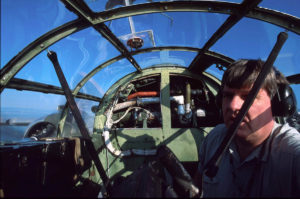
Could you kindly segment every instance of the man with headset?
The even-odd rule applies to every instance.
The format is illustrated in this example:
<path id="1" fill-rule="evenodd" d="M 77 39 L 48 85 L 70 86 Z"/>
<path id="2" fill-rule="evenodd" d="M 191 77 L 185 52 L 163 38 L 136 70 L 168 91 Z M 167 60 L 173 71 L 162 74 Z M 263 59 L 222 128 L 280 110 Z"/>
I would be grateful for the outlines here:
<path id="1" fill-rule="evenodd" d="M 300 197 L 300 134 L 295 128 L 291 127 L 287 124 L 281 125 L 275 122 L 274 115 L 284 116 L 284 111 L 290 112 L 295 110 L 295 99 L 293 94 L 284 77 L 273 68 L 266 78 L 254 101 L 237 130 L 233 140 L 223 155 L 220 163 L 218 171 L 215 177 L 208 177 L 204 172 L 205 166 L 214 154 L 225 136 L 227 130 L 237 116 L 245 100 L 264 64 L 262 60 L 238 60 L 232 64 L 225 72 L 222 80 L 220 101 L 224 120 L 224 124 L 217 125 L 208 135 L 203 142 L 199 154 L 199 165 L 195 180 L 202 190 L 202 197 L 275 197 Z M 281 89 L 283 84 L 285 86 L 282 91 L 287 99 L 275 100 L 281 94 L 276 92 Z M 276 77 L 282 80 L 278 89 Z M 282 110 L 282 107 L 289 109 L 290 110 Z"/>

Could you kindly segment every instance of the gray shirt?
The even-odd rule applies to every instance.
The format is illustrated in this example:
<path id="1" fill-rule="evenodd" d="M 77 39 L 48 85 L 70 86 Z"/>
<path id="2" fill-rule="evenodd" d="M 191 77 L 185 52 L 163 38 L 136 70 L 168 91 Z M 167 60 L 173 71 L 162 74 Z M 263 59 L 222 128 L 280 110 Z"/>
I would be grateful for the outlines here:
<path id="1" fill-rule="evenodd" d="M 218 173 L 214 178 L 210 178 L 204 175 L 202 179 L 203 197 L 289 197 L 300 197 L 300 134 L 296 129 L 291 127 L 287 124 L 283 125 L 281 129 L 279 124 L 275 123 L 274 127 L 271 134 L 263 144 L 258 147 L 244 160 L 241 162 L 235 145 L 233 141 L 225 153 L 220 163 Z M 200 162 L 198 168 L 201 174 L 203 172 L 203 168 L 213 155 L 219 146 L 225 136 L 226 128 L 224 124 L 217 126 L 211 131 L 203 142 L 200 150 L 199 157 Z"/>

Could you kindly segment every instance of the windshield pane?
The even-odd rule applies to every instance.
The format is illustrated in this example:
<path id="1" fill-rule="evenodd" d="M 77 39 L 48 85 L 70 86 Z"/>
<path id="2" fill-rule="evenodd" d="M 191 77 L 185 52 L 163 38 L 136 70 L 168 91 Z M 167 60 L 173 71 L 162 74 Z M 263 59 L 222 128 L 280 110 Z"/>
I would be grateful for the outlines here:
<path id="1" fill-rule="evenodd" d="M 243 19 L 235 26 L 230 30 L 210 49 L 235 59 L 247 58 L 256 59 L 261 58 L 259 59 L 265 60 L 267 59 L 271 51 L 277 40 L 277 35 L 281 32 L 285 30 L 276 26 L 256 20 L 247 18 Z M 288 32 L 289 37 L 284 45 L 281 50 L 274 64 L 284 75 L 288 76 L 299 72 L 299 68 L 300 54 L 299 47 L 300 43 L 299 36 L 291 32 Z"/>
<path id="2" fill-rule="evenodd" d="M 141 66 L 141 68 L 145 68 L 155 66 L 169 66 L 171 65 L 188 67 L 193 59 L 197 54 L 197 52 L 176 51 L 161 51 L 159 52 L 155 52 L 145 53 L 139 54 L 134 56 L 134 58 Z"/>
<path id="3" fill-rule="evenodd" d="M 269 9 L 273 9 L 282 12 L 287 13 L 291 15 L 293 15 L 297 17 L 300 17 L 299 8 L 299 0 L 275 0 L 277 1 L 271 0 L 265 0 L 259 4 L 259 7 L 264 7 Z M 287 4 L 289 6 L 283 6 L 283 4 Z"/>
<path id="4" fill-rule="evenodd" d="M 282 29 L 275 27 L 270 27 L 270 24 L 266 25 L 264 23 L 253 19 L 245 18 L 240 21 L 221 38 L 217 42 L 214 46 L 212 46 L 211 50 L 215 51 L 230 57 L 234 59 L 247 58 L 267 58 L 268 55 L 276 41 L 277 35 Z M 273 31 L 269 31 L 269 28 L 272 28 Z M 276 28 L 276 30 L 273 29 Z"/>
<path id="5" fill-rule="evenodd" d="M 300 37 L 294 33 L 290 32 L 288 32 L 288 38 L 281 50 L 281 51 L 274 64 L 285 76 L 289 76 L 295 74 L 299 74 L 300 72 L 299 66 L 300 60 L 300 53 L 299 49 L 300 43 Z"/>
<path id="6" fill-rule="evenodd" d="M 58 60 L 63 71 L 67 81 L 71 89 L 74 89 L 81 79 L 93 69 L 102 63 L 120 54 L 112 45 L 97 32 L 92 28 L 88 28 L 86 29 L 71 35 L 59 41 L 53 45 L 49 47 L 49 50 L 55 51 L 57 54 Z M 47 52 L 44 51 L 27 64 L 16 76 L 16 77 L 24 79 L 53 85 L 60 86 L 60 84 L 57 77 L 52 63 L 47 56 Z"/>
<path id="7" fill-rule="evenodd" d="M 124 44 L 130 50 L 136 50 L 129 47 L 127 44 L 131 38 L 138 37 L 140 38 L 145 42 L 141 48 L 145 48 L 157 46 L 183 46 L 201 48 L 205 43 L 218 28 L 225 21 L 228 16 L 227 15 L 210 13 L 192 12 L 170 12 L 166 13 L 159 13 L 134 16 L 130 18 L 123 18 L 107 23 L 108 26 L 112 31 Z"/>
<path id="8" fill-rule="evenodd" d="M 141 4 L 155 2 L 169 2 L 170 0 L 121 0 L 123 1 L 117 0 L 84 0 L 84 1 L 90 8 L 92 10 L 95 12 L 100 12 L 106 10 L 112 9 L 125 6 Z M 241 0 L 223 0 L 227 2 L 240 3 L 243 1 Z M 179 0 L 171 0 L 173 1 L 181 1 Z M 199 0 L 197 1 L 201 1 L 203 0 Z M 198 0 L 193 0 L 196 1 Z"/>
<path id="9" fill-rule="evenodd" d="M 59 1 L 50 0 L 52 1 L 29 0 L 23 1 L 25 0 L 1 0 L 1 49 L 6 49 L 1 51 L 1 68 L 12 58 L 26 46 L 35 40 L 42 35 L 54 28 L 58 27 L 63 24 L 69 21 L 76 19 L 78 17 L 74 14 L 66 10 L 64 5 Z"/>
<path id="10" fill-rule="evenodd" d="M 224 73 L 224 70 L 220 69 L 214 64 L 212 65 L 207 69 L 204 71 L 206 72 L 213 75 L 214 76 L 220 80 L 221 80 Z"/>
<path id="11" fill-rule="evenodd" d="M 3 142 L 20 140 L 28 136 L 32 136 L 32 133 L 38 132 L 38 130 L 32 131 L 29 130 L 43 122 L 49 122 L 53 124 L 55 128 L 58 128 L 59 122 L 63 108 L 66 103 L 65 96 L 62 95 L 48 94 L 38 92 L 26 91 L 19 91 L 11 89 L 6 89 L 1 93 L 0 130 L 0 141 Z M 81 99 L 76 99 L 76 102 L 89 133 L 92 134 L 94 121 L 94 114 L 92 111 L 92 106 L 98 105 L 99 102 Z M 62 136 L 82 136 L 77 126 L 77 124 L 70 110 L 69 110 L 64 129 L 62 132 Z M 56 134 L 48 136 L 56 136 Z"/>
<path id="12" fill-rule="evenodd" d="M 93 132 L 94 119 L 95 115 L 92 111 L 92 107 L 95 106 L 96 106 L 100 103 L 93 101 L 75 98 L 76 102 L 77 105 L 85 125 L 87 129 L 89 134 L 91 135 Z M 61 134 L 62 137 L 69 137 L 82 136 L 82 135 L 79 129 L 76 121 L 70 109 L 66 118 L 66 123 L 65 121 L 64 127 Z"/>
<path id="13" fill-rule="evenodd" d="M 47 94 L 38 92 L 26 91 L 19 91 L 12 89 L 5 89 L 1 94 L 1 109 L 0 114 L 1 118 L 0 131 L 0 141 L 9 141 L 22 139 L 25 135 L 25 132 L 29 125 L 33 123 L 44 119 L 44 117 L 48 116 L 53 113 L 57 113 L 59 105 L 65 105 L 65 97 L 61 95 Z"/>
<path id="14" fill-rule="evenodd" d="M 111 86 L 122 77 L 128 74 L 136 71 L 136 70 L 127 59 L 122 59 L 108 66 L 101 70 L 97 73 L 81 88 L 80 92 L 92 95 L 99 97 L 102 97 L 109 88 Z"/>

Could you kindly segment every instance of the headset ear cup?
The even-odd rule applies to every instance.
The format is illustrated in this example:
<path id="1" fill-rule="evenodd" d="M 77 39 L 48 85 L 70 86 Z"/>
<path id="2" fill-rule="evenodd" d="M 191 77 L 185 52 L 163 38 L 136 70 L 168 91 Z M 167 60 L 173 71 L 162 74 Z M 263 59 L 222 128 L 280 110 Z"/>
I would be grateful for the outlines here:
<path id="1" fill-rule="evenodd" d="M 291 115 L 295 112 L 297 107 L 297 103 L 295 95 L 292 89 L 289 85 L 285 84 L 278 84 L 278 89 L 275 95 L 272 99 L 271 104 L 273 116 L 275 116 L 286 117 Z"/>

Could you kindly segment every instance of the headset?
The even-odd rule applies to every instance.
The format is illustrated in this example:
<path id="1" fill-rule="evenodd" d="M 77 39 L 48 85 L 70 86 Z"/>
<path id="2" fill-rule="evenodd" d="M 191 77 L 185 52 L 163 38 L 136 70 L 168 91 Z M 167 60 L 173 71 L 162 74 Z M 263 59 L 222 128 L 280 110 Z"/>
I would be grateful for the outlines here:
<path id="1" fill-rule="evenodd" d="M 275 96 L 272 98 L 271 103 L 272 110 L 273 116 L 287 117 L 292 115 L 295 113 L 297 106 L 297 101 L 294 93 L 292 89 L 288 84 L 281 83 L 276 85 L 278 86 Z"/>

